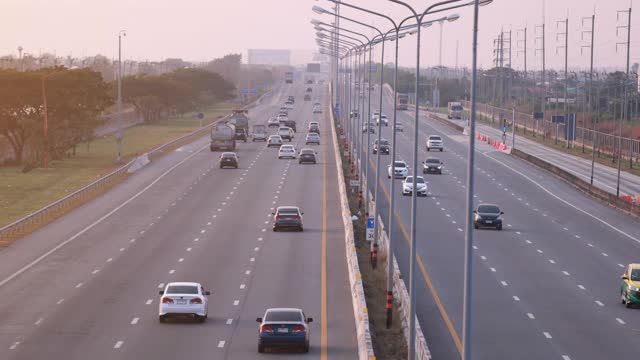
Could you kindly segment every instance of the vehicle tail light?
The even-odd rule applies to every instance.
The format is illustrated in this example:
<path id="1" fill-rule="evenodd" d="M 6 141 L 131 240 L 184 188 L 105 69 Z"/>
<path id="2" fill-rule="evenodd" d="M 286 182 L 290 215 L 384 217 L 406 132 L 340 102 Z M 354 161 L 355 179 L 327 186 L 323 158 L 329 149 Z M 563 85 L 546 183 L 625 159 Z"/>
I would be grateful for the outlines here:
<path id="1" fill-rule="evenodd" d="M 169 303 L 173 303 L 173 299 L 165 297 L 165 298 L 162 299 L 162 303 L 169 304 Z"/>
<path id="2" fill-rule="evenodd" d="M 263 325 L 261 328 L 261 332 L 272 333 L 274 332 L 274 330 L 272 326 L 268 325 Z"/>
<path id="3" fill-rule="evenodd" d="M 281 220 L 282 218 L 282 216 L 278 215 L 274 218 L 277 220 Z"/>
<path id="4" fill-rule="evenodd" d="M 190 300 L 190 303 L 193 304 L 202 304 L 202 300 L 199 298 L 194 298 Z"/>
<path id="5" fill-rule="evenodd" d="M 293 327 L 293 333 L 296 333 L 305 332 L 305 327 L 301 325 L 297 325 Z"/>

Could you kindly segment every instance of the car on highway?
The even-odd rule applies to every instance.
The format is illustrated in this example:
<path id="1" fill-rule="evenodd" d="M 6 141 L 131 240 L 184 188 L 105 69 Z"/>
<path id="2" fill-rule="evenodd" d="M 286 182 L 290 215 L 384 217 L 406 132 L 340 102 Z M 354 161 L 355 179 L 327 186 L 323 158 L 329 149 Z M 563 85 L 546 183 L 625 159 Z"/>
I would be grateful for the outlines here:
<path id="1" fill-rule="evenodd" d="M 621 301 L 627 308 L 631 308 L 634 304 L 640 304 L 640 264 L 634 263 L 627 265 L 625 272 L 621 276 L 622 282 L 620 290 Z"/>
<path id="2" fill-rule="evenodd" d="M 314 106 L 313 108 L 313 112 L 314 114 L 318 114 L 322 113 L 322 109 L 321 106 Z"/>
<path id="3" fill-rule="evenodd" d="M 359 114 L 359 113 L 357 109 L 352 109 L 354 110 L 351 110 L 350 114 L 350 118 L 358 118 Z"/>
<path id="4" fill-rule="evenodd" d="M 239 158 L 237 154 L 233 152 L 224 152 L 220 155 L 219 162 L 219 168 L 221 169 L 227 167 L 231 167 L 237 169 L 239 161 L 238 160 Z"/>
<path id="5" fill-rule="evenodd" d="M 283 106 L 281 106 L 279 110 L 280 115 L 281 114 L 285 114 L 286 115 L 288 114 L 288 110 L 287 107 Z"/>
<path id="6" fill-rule="evenodd" d="M 267 131 L 267 129 L 265 125 L 255 125 L 254 124 L 253 129 L 251 136 L 253 142 L 258 141 L 267 141 L 268 136 Z"/>
<path id="7" fill-rule="evenodd" d="M 280 206 L 271 214 L 274 216 L 273 231 L 276 232 L 281 229 L 294 229 L 299 231 L 303 231 L 303 219 L 302 215 L 304 214 L 298 207 L 292 206 Z"/>
<path id="8" fill-rule="evenodd" d="M 372 116 L 372 120 L 374 120 L 375 122 L 376 118 L 380 115 L 380 111 L 379 109 L 375 109 L 374 112 L 374 114 Z"/>
<path id="9" fill-rule="evenodd" d="M 499 206 L 491 204 L 480 204 L 474 211 L 474 229 L 485 228 L 494 228 L 498 230 L 502 230 L 502 216 L 504 212 L 500 210 Z"/>
<path id="10" fill-rule="evenodd" d="M 278 152 L 278 159 L 290 158 L 291 159 L 296 159 L 296 151 L 294 146 L 292 145 L 281 145 Z"/>
<path id="11" fill-rule="evenodd" d="M 370 122 L 364 125 L 363 126 L 362 131 L 363 133 L 367 133 L 367 131 L 370 133 L 374 134 L 376 133 L 375 129 L 375 125 L 372 123 Z"/>
<path id="12" fill-rule="evenodd" d="M 290 127 L 282 126 L 278 128 L 278 134 L 282 139 L 283 140 L 288 140 L 290 143 L 294 137 L 294 132 Z"/>
<path id="13" fill-rule="evenodd" d="M 388 178 L 392 178 L 392 171 L 393 173 L 393 177 L 395 178 L 399 178 L 403 179 L 407 177 L 409 172 L 409 168 L 405 161 L 395 161 L 393 168 L 392 169 L 391 163 L 388 167 Z"/>
<path id="14" fill-rule="evenodd" d="M 427 158 L 423 163 L 423 174 L 433 173 L 442 175 L 442 169 L 444 164 L 440 159 L 436 158 Z"/>
<path id="15" fill-rule="evenodd" d="M 316 164 L 317 162 L 317 154 L 315 150 L 307 148 L 304 148 L 300 151 L 299 156 L 299 164 L 308 163 Z"/>
<path id="16" fill-rule="evenodd" d="M 383 115 L 377 116 L 375 117 L 376 125 L 379 125 L 381 120 L 384 126 L 388 126 L 388 119 L 386 115 L 385 114 L 381 114 Z"/>
<path id="17" fill-rule="evenodd" d="M 311 93 L 312 92 L 312 88 L 311 87 L 307 87 L 306 91 L 307 93 Z"/>
<path id="18" fill-rule="evenodd" d="M 283 143 L 283 142 L 282 138 L 278 135 L 270 135 L 267 141 L 267 147 L 280 147 Z"/>
<path id="19" fill-rule="evenodd" d="M 385 139 L 381 139 L 379 144 L 377 138 L 374 142 L 373 147 L 373 154 L 377 154 L 378 150 L 382 154 L 390 154 L 390 146 L 389 141 Z"/>
<path id="20" fill-rule="evenodd" d="M 440 150 L 442 152 L 444 147 L 442 138 L 438 135 L 430 135 L 427 137 L 426 150 L 429 151 L 432 149 Z"/>
<path id="21" fill-rule="evenodd" d="M 427 196 L 427 184 L 422 176 L 416 176 L 416 192 L 417 196 Z M 403 196 L 412 195 L 413 189 L 413 176 L 407 176 L 404 180 L 402 186 L 402 192 Z"/>
<path id="22" fill-rule="evenodd" d="M 321 103 L 316 101 L 317 102 L 314 102 L 313 106 L 321 106 Z"/>
<path id="23" fill-rule="evenodd" d="M 284 107 L 288 110 L 292 110 L 294 107 L 294 103 L 290 101 L 286 101 L 288 102 L 285 102 Z"/>
<path id="24" fill-rule="evenodd" d="M 308 131 L 310 133 L 315 133 L 319 135 L 320 134 L 320 130 L 319 126 L 317 122 L 312 122 L 309 124 Z"/>
<path id="25" fill-rule="evenodd" d="M 239 127 L 236 127 L 235 130 L 235 140 L 242 140 L 245 142 L 247 142 L 248 135 L 247 133 L 247 129 Z"/>
<path id="26" fill-rule="evenodd" d="M 306 145 L 311 144 L 315 144 L 320 145 L 320 135 L 314 132 L 311 132 L 306 135 L 305 143 Z"/>
<path id="27" fill-rule="evenodd" d="M 295 308 L 271 308 L 266 310 L 263 317 L 259 317 L 255 320 L 260 324 L 258 330 L 259 335 L 258 346 L 258 352 L 262 353 L 268 348 L 296 347 L 307 353 L 310 348 L 310 329 L 309 325 L 313 320 L 311 317 L 307 318 L 305 314 L 301 309 Z"/>
<path id="28" fill-rule="evenodd" d="M 309 94 L 305 94 L 304 97 L 304 101 L 309 101 L 311 100 L 311 96 Z"/>
<path id="29" fill-rule="evenodd" d="M 403 123 L 397 122 L 396 121 L 395 127 L 395 131 L 398 132 L 404 132 L 404 128 L 402 124 Z"/>
<path id="30" fill-rule="evenodd" d="M 269 128 L 274 127 L 279 127 L 280 123 L 277 116 L 273 116 L 275 117 L 270 117 L 267 123 L 267 124 Z"/>
<path id="31" fill-rule="evenodd" d="M 171 317 L 189 317 L 201 322 L 207 321 L 208 313 L 208 301 L 207 296 L 211 295 L 209 291 L 205 291 L 202 285 L 196 282 L 169 282 L 164 289 L 159 291 L 160 298 L 159 303 L 159 322 L 164 322 Z"/>
<path id="32" fill-rule="evenodd" d="M 287 121 L 288 121 L 288 116 L 284 114 L 280 113 L 282 114 L 279 114 L 277 120 L 278 118 L 279 125 Z"/>
<path id="33" fill-rule="evenodd" d="M 289 95 L 287 101 L 292 102 L 290 103 L 295 103 L 295 96 L 291 95 Z"/>

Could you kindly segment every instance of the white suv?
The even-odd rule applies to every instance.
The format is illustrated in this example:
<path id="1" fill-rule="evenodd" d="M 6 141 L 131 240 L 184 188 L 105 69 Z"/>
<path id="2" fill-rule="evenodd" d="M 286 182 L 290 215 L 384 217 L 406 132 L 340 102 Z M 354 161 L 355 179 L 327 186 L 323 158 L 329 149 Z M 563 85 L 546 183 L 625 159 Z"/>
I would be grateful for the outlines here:
<path id="1" fill-rule="evenodd" d="M 403 161 L 395 161 L 395 163 L 393 167 L 393 169 L 391 165 L 388 166 L 388 178 L 392 178 L 392 176 L 395 178 L 400 178 L 404 179 L 408 176 L 409 170 L 408 165 Z M 393 176 L 392 174 L 393 171 Z"/>
<path id="2" fill-rule="evenodd" d="M 379 116 L 376 116 L 376 125 L 379 125 L 381 120 L 384 126 L 388 126 L 388 119 L 386 115 L 384 114 L 383 114 Z"/>
<path id="3" fill-rule="evenodd" d="M 442 138 L 438 135 L 429 135 L 427 138 L 426 150 L 429 151 L 432 149 L 438 149 L 442 152 L 444 147 Z"/>

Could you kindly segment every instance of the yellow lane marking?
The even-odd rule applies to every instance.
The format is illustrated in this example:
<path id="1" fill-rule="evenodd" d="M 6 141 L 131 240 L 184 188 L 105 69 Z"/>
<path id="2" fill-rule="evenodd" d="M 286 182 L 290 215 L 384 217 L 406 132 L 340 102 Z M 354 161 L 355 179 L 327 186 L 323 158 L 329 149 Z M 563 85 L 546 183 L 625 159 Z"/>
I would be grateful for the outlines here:
<path id="1" fill-rule="evenodd" d="M 323 208 L 322 229 L 321 258 L 321 337 L 320 341 L 321 345 L 321 359 L 324 360 L 328 359 L 327 354 L 327 162 L 327 145 L 323 140 L 323 193 L 322 204 Z"/>
<path id="2" fill-rule="evenodd" d="M 416 260 L 424 279 L 432 295 L 440 313 L 454 342 L 459 353 L 462 354 L 463 350 L 461 341 L 438 294 L 434 287 L 422 260 L 420 255 L 416 254 Z M 405 239 L 411 248 L 411 242 L 409 234 L 396 208 L 394 211 L 394 217 L 399 225 Z M 382 185 L 381 188 L 388 202 L 390 202 L 390 196 L 382 179 L 379 180 Z M 371 166 L 375 169 L 375 163 L 370 159 Z M 395 182 L 395 179 L 391 180 Z"/>

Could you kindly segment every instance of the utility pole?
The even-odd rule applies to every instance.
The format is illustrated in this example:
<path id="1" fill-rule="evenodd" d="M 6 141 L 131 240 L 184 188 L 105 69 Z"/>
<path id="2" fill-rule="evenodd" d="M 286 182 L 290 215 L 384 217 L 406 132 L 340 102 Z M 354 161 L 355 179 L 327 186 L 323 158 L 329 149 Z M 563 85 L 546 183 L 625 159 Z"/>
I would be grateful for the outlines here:
<path id="1" fill-rule="evenodd" d="M 541 98 L 541 111 L 544 113 L 546 109 L 546 64 L 545 41 L 545 23 L 543 19 L 543 22 L 540 26 L 536 26 L 536 30 L 541 30 L 541 36 L 536 37 L 534 41 L 541 41 L 541 48 L 535 48 L 535 54 L 541 51 L 542 61 L 542 71 L 541 75 L 542 83 L 543 90 Z M 544 122 L 544 114 L 543 116 L 543 124 Z"/>
<path id="2" fill-rule="evenodd" d="M 590 60 L 589 83 L 588 108 L 588 112 L 591 114 L 592 106 L 591 100 L 593 91 L 593 66 L 594 56 L 595 13 L 590 17 L 582 17 L 582 23 L 583 27 L 586 19 L 591 21 L 591 26 L 590 30 L 583 30 L 581 34 L 582 38 L 586 34 L 590 34 L 590 41 L 589 45 L 585 45 L 581 46 L 581 53 L 584 48 L 590 48 Z M 595 119 L 591 116 L 592 130 L 592 159 L 590 179 L 590 185 L 593 185 L 594 174 L 595 158 L 596 131 Z"/>
<path id="3" fill-rule="evenodd" d="M 630 6 L 629 9 L 616 12 L 618 20 L 620 15 L 625 13 L 628 15 L 627 26 L 616 26 L 616 34 L 618 30 L 626 28 L 627 32 L 627 38 L 625 43 L 616 43 L 616 50 L 618 45 L 626 45 L 627 50 L 626 57 L 626 76 L 623 82 L 624 86 L 623 91 L 623 102 L 624 106 L 619 126 L 618 149 L 618 162 L 617 175 L 616 196 L 619 197 L 620 193 L 621 168 L 622 156 L 622 128 L 624 119 L 628 114 L 627 91 L 629 76 L 630 52 L 631 17 L 632 9 Z"/>
<path id="4" fill-rule="evenodd" d="M 510 29 L 508 33 L 509 37 L 507 41 L 508 45 L 508 52 L 509 60 L 508 64 L 509 72 L 509 76 L 507 90 L 508 88 L 507 93 L 509 94 L 513 93 L 511 92 L 513 81 L 513 76 L 512 55 L 512 32 Z"/>
<path id="5" fill-rule="evenodd" d="M 523 50 L 518 50 L 516 52 L 516 56 L 517 56 L 521 53 L 523 53 L 524 59 L 524 83 L 526 84 L 528 79 L 527 68 L 527 28 L 525 25 L 524 29 L 518 30 L 517 31 L 517 36 L 518 38 L 518 34 L 523 33 L 524 35 L 524 40 L 518 40 L 516 41 L 516 45 L 517 49 L 520 47 L 520 44 L 524 44 L 524 46 Z M 526 98 L 526 93 L 524 89 L 524 86 L 520 87 L 523 88 L 522 92 L 522 96 Z M 526 124 L 524 128 L 526 132 Z"/>
<path id="6" fill-rule="evenodd" d="M 122 85 L 121 46 L 121 40 L 122 36 L 126 36 L 126 30 L 121 30 L 118 35 L 118 60 L 117 81 L 118 91 L 117 102 L 118 112 L 117 145 L 117 162 L 121 164 L 122 158 L 122 141 L 123 137 L 122 120 Z"/>
<path id="7" fill-rule="evenodd" d="M 556 23 L 556 27 L 559 25 L 564 24 L 564 32 L 560 32 L 556 34 L 556 41 L 559 37 L 564 36 L 565 42 L 565 46 L 556 46 L 556 54 L 558 49 L 564 48 L 564 60 L 565 64 L 564 69 L 564 84 L 565 82 L 564 91 L 564 121 L 565 125 L 566 147 L 570 149 L 569 125 L 568 102 L 568 18 L 565 18 L 565 20 L 557 21 Z"/>
<path id="8" fill-rule="evenodd" d="M 19 71 L 23 71 L 23 66 L 22 55 L 23 47 L 19 45 L 17 49 L 19 53 L 19 59 L 18 57 L 19 63 Z"/>

